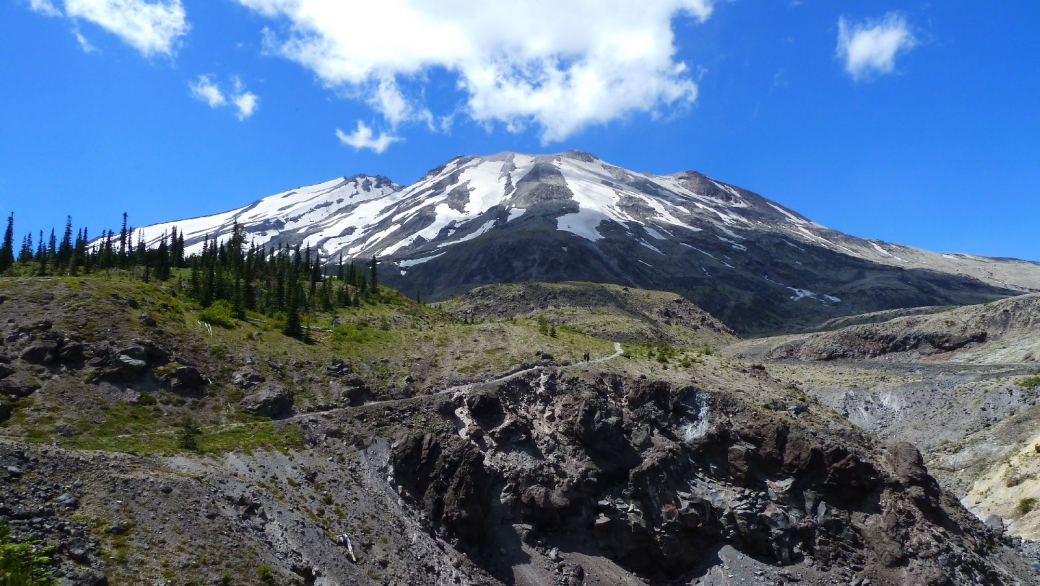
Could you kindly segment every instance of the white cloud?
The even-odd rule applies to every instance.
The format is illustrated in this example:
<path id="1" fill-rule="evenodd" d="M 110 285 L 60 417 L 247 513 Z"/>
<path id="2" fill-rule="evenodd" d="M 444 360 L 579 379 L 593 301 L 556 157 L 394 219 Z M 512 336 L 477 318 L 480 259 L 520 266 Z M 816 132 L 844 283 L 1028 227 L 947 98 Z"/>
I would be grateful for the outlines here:
<path id="1" fill-rule="evenodd" d="M 61 12 L 56 8 L 50 0 L 28 0 L 29 8 L 34 11 L 47 16 L 61 16 Z"/>
<path id="2" fill-rule="evenodd" d="M 208 75 L 200 75 L 196 81 L 188 83 L 193 97 L 208 104 L 212 108 L 217 108 L 229 105 L 236 109 L 238 119 L 242 121 L 252 116 L 259 107 L 259 97 L 246 89 L 241 79 L 236 76 L 232 78 L 233 91 L 227 95 Z"/>
<path id="3" fill-rule="evenodd" d="M 198 80 L 189 84 L 193 97 L 208 104 L 212 108 L 216 108 L 225 105 L 227 102 L 226 98 L 217 85 L 212 82 L 208 76 L 200 75 Z"/>
<path id="4" fill-rule="evenodd" d="M 910 26 L 902 15 L 892 12 L 887 14 L 881 19 L 870 19 L 857 23 L 851 23 L 841 16 L 838 23 L 839 29 L 836 56 L 844 62 L 846 71 L 856 80 L 870 79 L 874 74 L 885 74 L 894 71 L 896 56 L 913 48 L 917 43 Z"/>
<path id="5" fill-rule="evenodd" d="M 173 55 L 180 38 L 187 34 L 190 28 L 186 18 L 186 14 L 180 0 L 64 0 L 64 13 L 56 7 L 52 0 L 27 0 L 31 10 L 50 16 L 63 16 L 76 21 L 82 19 L 93 23 L 118 36 L 126 43 L 148 57 L 156 54 Z M 94 48 L 78 30 L 73 30 L 84 51 L 91 52 Z"/>
<path id="6" fill-rule="evenodd" d="M 378 136 L 375 136 L 373 130 L 359 119 L 357 129 L 349 135 L 336 128 L 336 134 L 340 141 L 358 150 L 363 149 L 370 149 L 379 154 L 384 153 L 392 143 L 402 140 L 401 138 L 381 132 Z"/>
<path id="7" fill-rule="evenodd" d="M 434 118 L 418 96 L 402 92 L 401 84 L 422 86 L 430 71 L 448 71 L 457 76 L 457 87 L 465 96 L 465 113 L 480 123 L 502 123 L 513 132 L 535 124 L 545 142 L 562 140 L 588 126 L 605 123 L 633 112 L 661 113 L 694 102 L 698 88 L 685 64 L 676 60 L 672 20 L 680 16 L 702 21 L 710 16 L 714 0 L 567 0 L 527 0 L 520 2 L 485 0 L 397 0 L 381 2 L 332 2 L 328 0 L 236 0 L 260 14 L 287 24 L 281 35 L 265 30 L 265 49 L 312 69 L 325 85 L 362 98 L 393 126 L 407 120 L 423 120 L 432 127 Z"/>
<path id="8" fill-rule="evenodd" d="M 77 41 L 85 53 L 92 53 L 96 51 L 96 49 L 82 33 L 76 27 L 73 31 Z"/>
<path id="9" fill-rule="evenodd" d="M 248 91 L 233 97 L 234 104 L 238 110 L 238 115 L 239 120 L 244 120 L 253 115 L 259 105 L 259 98 L 254 94 Z"/>

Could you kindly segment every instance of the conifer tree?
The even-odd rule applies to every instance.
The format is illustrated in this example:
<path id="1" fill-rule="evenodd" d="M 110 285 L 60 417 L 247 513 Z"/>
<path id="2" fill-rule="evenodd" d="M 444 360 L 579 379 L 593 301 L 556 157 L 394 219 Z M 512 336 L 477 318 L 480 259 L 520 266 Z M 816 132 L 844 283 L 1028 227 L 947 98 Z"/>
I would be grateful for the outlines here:
<path id="1" fill-rule="evenodd" d="M 288 304 L 286 322 L 282 332 L 288 336 L 299 338 L 303 332 L 300 313 L 300 299 L 302 291 L 298 291 L 299 287 L 290 287 L 287 303 Z"/>
<path id="2" fill-rule="evenodd" d="M 370 279 L 370 289 L 373 294 L 378 293 L 377 263 L 377 258 L 374 253 L 371 260 Z"/>
<path id="3" fill-rule="evenodd" d="M 121 265 L 124 262 L 128 244 L 127 221 L 128 216 L 126 212 L 123 213 L 122 225 L 120 233 L 120 239 L 119 241 L 120 245 L 118 253 Z"/>
<path id="4" fill-rule="evenodd" d="M 67 216 L 67 220 L 63 236 L 57 251 L 56 265 L 60 268 L 66 267 L 71 263 L 73 250 L 72 233 L 72 223 L 71 216 Z"/>
<path id="5" fill-rule="evenodd" d="M 19 254 L 17 258 L 17 262 L 22 263 L 29 263 L 33 258 L 33 245 L 31 232 L 24 237 Z"/>
<path id="6" fill-rule="evenodd" d="M 13 211 L 9 216 L 0 251 L 0 272 L 5 271 L 14 264 L 13 244 L 14 230 L 14 215 Z"/>

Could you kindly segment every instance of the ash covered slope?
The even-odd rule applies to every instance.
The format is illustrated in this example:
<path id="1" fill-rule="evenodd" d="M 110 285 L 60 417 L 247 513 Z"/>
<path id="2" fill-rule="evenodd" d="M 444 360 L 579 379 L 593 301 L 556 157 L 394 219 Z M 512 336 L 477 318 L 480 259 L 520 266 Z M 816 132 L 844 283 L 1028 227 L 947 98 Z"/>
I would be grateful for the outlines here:
<path id="1" fill-rule="evenodd" d="M 828 229 L 751 192 L 690 171 L 667 175 L 630 172 L 586 153 L 572 151 L 555 155 L 498 154 L 490 157 L 457 157 L 403 189 L 382 178 L 357 178 L 341 187 L 335 182 L 270 197 L 237 212 L 143 229 L 149 239 L 178 224 L 198 241 L 205 234 L 225 236 L 236 218 L 257 242 L 307 242 L 329 259 L 381 257 L 387 261 L 386 282 L 407 291 L 419 290 L 429 299 L 444 298 L 486 283 L 534 281 L 592 281 L 679 292 L 743 334 L 800 330 L 839 316 L 904 307 L 979 303 L 1025 291 L 1040 290 L 1040 265 L 1014 260 L 943 254 L 853 237 Z M 275 204 L 284 199 L 294 203 L 285 209 Z M 339 191 L 359 194 L 344 198 Z"/>

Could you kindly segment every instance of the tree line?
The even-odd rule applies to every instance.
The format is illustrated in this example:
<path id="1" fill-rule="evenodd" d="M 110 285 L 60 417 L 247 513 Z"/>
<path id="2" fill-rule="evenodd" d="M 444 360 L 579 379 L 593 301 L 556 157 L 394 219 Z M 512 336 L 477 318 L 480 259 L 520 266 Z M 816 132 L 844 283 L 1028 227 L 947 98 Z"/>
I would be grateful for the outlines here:
<path id="1" fill-rule="evenodd" d="M 158 247 L 148 249 L 142 232 L 137 233 L 138 241 L 134 242 L 135 230 L 127 225 L 127 214 L 123 214 L 122 228 L 118 234 L 111 230 L 104 231 L 92 246 L 88 228 L 80 228 L 74 232 L 71 215 L 67 220 L 60 242 L 52 228 L 48 239 L 40 230 L 35 240 L 31 231 L 22 238 L 17 254 L 14 253 L 14 214 L 10 213 L 3 240 L 0 246 L 0 275 L 18 263 L 26 267 L 33 266 L 33 275 L 76 276 L 104 270 L 119 269 L 143 268 L 143 278 L 147 280 L 153 277 L 163 280 L 169 279 L 172 267 L 187 267 L 184 252 L 184 237 L 174 228 L 161 236 Z"/>
<path id="2" fill-rule="evenodd" d="M 143 233 L 128 226 L 125 212 L 120 232 L 109 230 L 92 243 L 86 227 L 74 231 L 70 216 L 60 242 L 53 230 L 46 241 L 41 230 L 34 241 L 32 232 L 23 237 L 17 256 L 14 252 L 14 213 L 9 216 L 0 251 L 0 275 L 18 264 L 33 275 L 75 276 L 123 268 L 142 281 L 170 281 L 176 269 L 190 269 L 186 282 L 183 276 L 186 271 L 178 271 L 178 288 L 205 308 L 219 304 L 226 307 L 235 318 L 244 319 L 249 311 L 285 320 L 284 334 L 304 338 L 303 316 L 312 312 L 359 305 L 363 301 L 380 301 L 376 256 L 369 259 L 367 267 L 352 260 L 345 264 L 341 253 L 336 264 L 321 261 L 320 254 L 308 247 L 278 244 L 269 248 L 264 245 L 247 244 L 244 227 L 236 223 L 229 238 L 222 241 L 206 236 L 200 253 L 185 256 L 184 235 L 175 228 L 161 235 L 156 246 L 150 248 L 145 242 Z"/>

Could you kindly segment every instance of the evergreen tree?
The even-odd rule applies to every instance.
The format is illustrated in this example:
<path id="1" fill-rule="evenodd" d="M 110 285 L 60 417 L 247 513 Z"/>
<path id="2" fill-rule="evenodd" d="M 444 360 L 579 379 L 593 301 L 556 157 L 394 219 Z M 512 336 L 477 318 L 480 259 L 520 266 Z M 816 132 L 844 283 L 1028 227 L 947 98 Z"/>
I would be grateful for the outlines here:
<path id="1" fill-rule="evenodd" d="M 125 261 L 128 243 L 127 220 L 128 216 L 126 212 L 124 212 L 122 218 L 122 225 L 120 233 L 119 248 L 118 252 L 119 256 L 119 260 L 121 264 Z"/>
<path id="2" fill-rule="evenodd" d="M 0 273 L 13 266 L 14 262 L 13 240 L 14 234 L 14 215 L 13 211 L 9 216 L 0 251 Z"/>
<path id="3" fill-rule="evenodd" d="M 49 260 L 55 259 L 57 255 L 57 239 L 54 231 L 52 227 L 50 235 L 46 252 Z"/>
<path id="4" fill-rule="evenodd" d="M 73 250 L 72 231 L 73 230 L 71 216 L 67 216 L 67 220 L 62 239 L 57 252 L 56 265 L 61 268 L 67 267 L 71 263 Z"/>
<path id="5" fill-rule="evenodd" d="M 286 322 L 282 332 L 286 335 L 293 337 L 300 338 L 303 332 L 300 313 L 300 299 L 302 291 L 298 291 L 299 287 L 290 287 L 287 303 L 288 304 Z"/>
<path id="6" fill-rule="evenodd" d="M 377 264 L 377 259 L 375 253 L 371 259 L 370 280 L 370 288 L 372 293 L 374 294 L 378 293 Z"/>
<path id="7" fill-rule="evenodd" d="M 31 232 L 24 237 L 19 254 L 17 258 L 17 262 L 22 263 L 29 263 L 33 258 L 33 245 Z"/>

